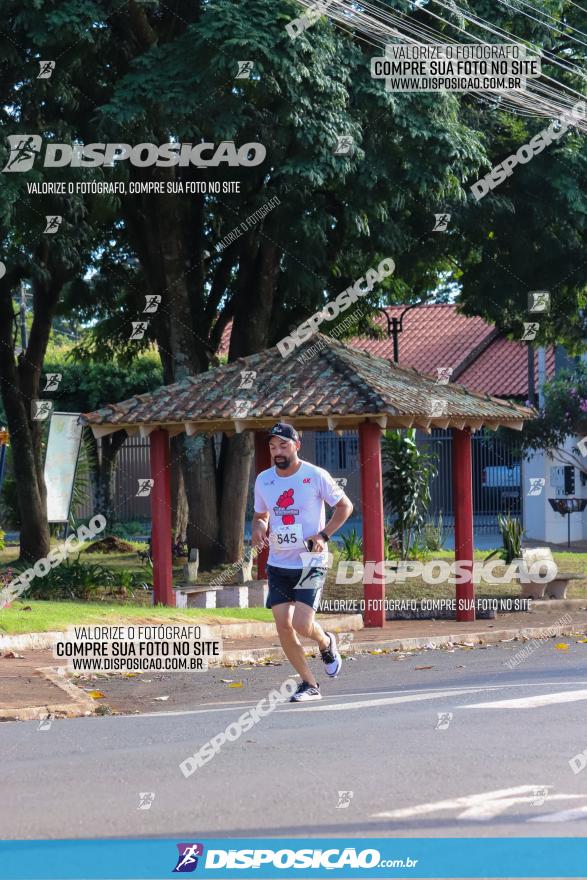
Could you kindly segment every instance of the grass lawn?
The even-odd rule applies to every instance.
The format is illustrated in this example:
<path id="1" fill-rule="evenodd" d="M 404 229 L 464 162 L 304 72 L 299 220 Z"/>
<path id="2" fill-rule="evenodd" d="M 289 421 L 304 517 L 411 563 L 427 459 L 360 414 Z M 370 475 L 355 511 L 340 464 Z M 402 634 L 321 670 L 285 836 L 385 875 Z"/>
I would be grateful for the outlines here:
<path id="1" fill-rule="evenodd" d="M 92 624 L 101 624 L 112 625 L 121 623 L 144 622 L 159 622 L 204 623 L 227 622 L 231 620 L 260 621 L 272 621 L 271 610 L 263 608 L 237 609 L 179 609 L 166 607 L 138 606 L 101 603 L 65 601 L 32 600 L 15 602 L 12 607 L 0 610 L 0 634 L 13 634 L 33 632 L 62 631 L 73 625 Z"/>
<path id="2" fill-rule="evenodd" d="M 11 608 L 0 610 L 0 633 L 40 632 L 65 629 L 71 625 L 84 624 L 169 620 L 187 622 L 196 620 L 210 622 L 229 619 L 267 621 L 272 621 L 272 613 L 264 608 L 240 609 L 179 609 L 150 606 L 150 593 L 136 589 L 133 594 L 113 597 L 106 592 L 102 601 L 54 601 L 34 599 L 16 601 Z M 455 598 L 455 585 L 446 581 L 436 584 L 426 584 L 421 577 L 406 579 L 404 583 L 391 583 L 386 586 L 386 597 L 392 599 Z M 567 594 L 569 598 L 587 598 L 587 554 L 554 551 L 553 556 L 561 572 L 578 572 L 583 577 L 570 583 Z M 342 560 L 339 547 L 331 545 L 334 563 L 328 574 L 323 599 L 360 599 L 364 596 L 362 582 L 344 585 L 335 583 L 338 562 Z M 82 559 L 147 575 L 147 569 L 135 553 L 90 554 L 82 553 Z M 483 581 L 475 587 L 478 598 L 520 596 L 520 585 L 487 583 Z M 16 559 L 19 548 L 11 547 L 0 552 L 0 569 L 8 565 Z M 448 550 L 431 553 L 427 561 L 444 560 L 450 563 L 454 558 L 453 552 Z M 197 582 L 206 583 L 218 576 L 229 566 L 221 566 L 210 572 L 202 573 Z M 489 551 L 475 551 L 475 560 L 481 562 L 487 557 Z M 173 569 L 176 581 L 181 580 L 181 569 Z M 498 578 L 506 569 L 496 567 L 494 573 Z"/>

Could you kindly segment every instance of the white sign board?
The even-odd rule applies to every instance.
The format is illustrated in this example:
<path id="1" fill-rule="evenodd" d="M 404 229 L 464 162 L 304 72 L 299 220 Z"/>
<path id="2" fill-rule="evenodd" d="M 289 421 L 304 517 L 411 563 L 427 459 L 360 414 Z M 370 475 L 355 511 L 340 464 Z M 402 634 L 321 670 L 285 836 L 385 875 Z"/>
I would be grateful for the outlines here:
<path id="1" fill-rule="evenodd" d="M 49 523 L 64 523 L 68 521 L 76 468 L 83 427 L 78 421 L 79 413 L 62 413 L 54 412 L 51 416 L 45 461 L 44 476 L 47 492 L 47 513 Z"/>

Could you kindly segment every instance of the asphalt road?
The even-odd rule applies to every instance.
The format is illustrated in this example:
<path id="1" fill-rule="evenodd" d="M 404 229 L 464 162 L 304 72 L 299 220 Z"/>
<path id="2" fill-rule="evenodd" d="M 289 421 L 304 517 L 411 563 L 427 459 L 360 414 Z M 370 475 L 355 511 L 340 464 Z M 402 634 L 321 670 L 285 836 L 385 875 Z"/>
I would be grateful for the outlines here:
<path id="1" fill-rule="evenodd" d="M 217 836 L 585 836 L 587 832 L 587 768 L 574 774 L 569 762 L 587 747 L 587 645 L 568 638 L 545 641 L 513 672 L 503 664 L 523 647 L 517 641 L 485 649 L 422 652 L 398 662 L 392 655 L 364 655 L 346 663 L 337 681 L 323 681 L 324 698 L 319 704 L 282 705 L 234 742 L 227 742 L 213 759 L 186 780 L 178 764 L 288 677 L 289 666 L 210 671 L 190 678 L 173 676 L 174 703 L 155 701 L 153 689 L 170 692 L 170 676 L 151 683 L 148 699 L 151 713 L 54 721 L 44 730 L 38 722 L 0 724 L 0 753 L 2 757 L 2 837 L 39 838 L 166 836 L 186 839 Z M 150 687 L 139 677 L 103 685 L 111 705 L 129 698 L 126 692 Z M 233 690 L 223 678 L 244 684 Z M 566 651 L 555 648 L 561 640 L 570 646 Z"/>

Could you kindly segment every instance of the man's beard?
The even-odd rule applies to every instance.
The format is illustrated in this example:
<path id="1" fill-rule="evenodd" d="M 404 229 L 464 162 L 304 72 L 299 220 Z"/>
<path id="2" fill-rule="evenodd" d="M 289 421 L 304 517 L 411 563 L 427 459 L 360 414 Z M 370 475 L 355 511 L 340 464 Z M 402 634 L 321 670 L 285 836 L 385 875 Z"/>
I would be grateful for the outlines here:
<path id="1" fill-rule="evenodd" d="M 288 468 L 292 462 L 292 458 L 285 457 L 281 460 L 274 459 L 275 466 L 279 469 L 283 470 Z"/>

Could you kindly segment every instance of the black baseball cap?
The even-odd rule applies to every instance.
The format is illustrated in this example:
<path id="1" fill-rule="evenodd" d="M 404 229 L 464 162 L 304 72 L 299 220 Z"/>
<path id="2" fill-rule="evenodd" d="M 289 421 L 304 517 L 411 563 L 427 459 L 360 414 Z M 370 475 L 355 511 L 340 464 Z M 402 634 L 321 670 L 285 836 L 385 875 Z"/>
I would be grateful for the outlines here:
<path id="1" fill-rule="evenodd" d="M 295 441 L 299 441 L 299 435 L 293 426 L 286 423 L 276 423 L 268 432 L 268 437 L 276 436 Z"/>

